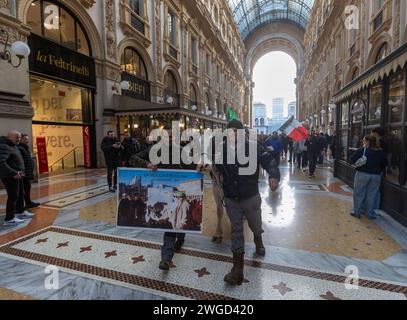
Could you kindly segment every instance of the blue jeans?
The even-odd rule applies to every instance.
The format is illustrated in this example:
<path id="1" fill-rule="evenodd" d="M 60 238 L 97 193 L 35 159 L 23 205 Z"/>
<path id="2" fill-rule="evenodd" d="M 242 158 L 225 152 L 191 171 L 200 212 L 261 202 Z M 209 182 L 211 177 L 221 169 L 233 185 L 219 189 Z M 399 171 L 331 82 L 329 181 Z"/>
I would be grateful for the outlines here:
<path id="1" fill-rule="evenodd" d="M 173 258 L 175 250 L 174 249 L 174 245 L 177 239 L 184 240 L 185 238 L 185 234 L 183 233 L 175 233 L 165 232 L 164 235 L 163 245 L 161 249 L 161 257 L 163 261 L 167 262 L 171 262 Z"/>
<path id="2" fill-rule="evenodd" d="M 354 193 L 353 197 L 354 207 L 354 214 L 360 216 L 361 214 L 361 210 L 364 209 L 366 214 L 369 218 L 375 218 L 376 216 L 374 211 L 376 203 L 377 195 L 379 191 L 381 183 L 381 175 L 377 175 L 369 174 L 363 172 L 357 171 L 355 178 L 354 185 Z"/>

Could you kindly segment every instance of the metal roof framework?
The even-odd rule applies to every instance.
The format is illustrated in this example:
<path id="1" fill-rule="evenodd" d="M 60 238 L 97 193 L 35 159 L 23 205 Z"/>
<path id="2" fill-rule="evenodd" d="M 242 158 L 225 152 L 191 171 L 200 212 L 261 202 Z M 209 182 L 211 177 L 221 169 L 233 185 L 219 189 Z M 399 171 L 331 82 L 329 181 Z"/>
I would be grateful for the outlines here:
<path id="1" fill-rule="evenodd" d="M 315 0 L 227 0 L 232 11 L 239 30 L 242 36 L 243 40 L 246 40 L 252 32 L 265 25 L 277 21 L 287 21 L 295 24 L 305 31 L 308 23 L 314 1 Z"/>

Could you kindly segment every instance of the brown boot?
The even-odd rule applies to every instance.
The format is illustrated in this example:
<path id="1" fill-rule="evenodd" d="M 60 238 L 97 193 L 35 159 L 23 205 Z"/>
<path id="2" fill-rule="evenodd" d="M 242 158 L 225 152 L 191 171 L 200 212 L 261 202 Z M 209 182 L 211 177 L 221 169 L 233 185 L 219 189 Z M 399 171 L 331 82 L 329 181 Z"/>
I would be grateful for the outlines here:
<path id="1" fill-rule="evenodd" d="M 231 285 L 241 285 L 244 279 L 243 271 L 244 269 L 244 253 L 238 254 L 233 253 L 233 267 L 230 273 L 228 274 L 224 277 L 224 281 Z"/>
<path id="2" fill-rule="evenodd" d="M 264 257 L 266 255 L 266 251 L 264 246 L 263 243 L 262 236 L 254 236 L 254 240 L 256 247 L 256 254 L 261 257 Z"/>

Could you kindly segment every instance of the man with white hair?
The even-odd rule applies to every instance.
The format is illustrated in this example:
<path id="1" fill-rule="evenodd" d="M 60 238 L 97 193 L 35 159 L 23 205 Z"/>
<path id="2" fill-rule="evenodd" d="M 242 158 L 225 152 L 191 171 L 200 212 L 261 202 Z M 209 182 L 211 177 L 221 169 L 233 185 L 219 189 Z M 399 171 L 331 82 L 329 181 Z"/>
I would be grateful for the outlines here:
<path id="1" fill-rule="evenodd" d="M 9 132 L 7 137 L 0 137 L 0 177 L 7 191 L 8 199 L 7 197 L 6 214 L 5 225 L 15 225 L 24 222 L 24 219 L 32 218 L 34 215 L 24 209 L 24 197 L 23 180 L 25 168 L 24 163 L 21 153 L 18 147 L 21 139 L 21 133 L 15 130 Z"/>

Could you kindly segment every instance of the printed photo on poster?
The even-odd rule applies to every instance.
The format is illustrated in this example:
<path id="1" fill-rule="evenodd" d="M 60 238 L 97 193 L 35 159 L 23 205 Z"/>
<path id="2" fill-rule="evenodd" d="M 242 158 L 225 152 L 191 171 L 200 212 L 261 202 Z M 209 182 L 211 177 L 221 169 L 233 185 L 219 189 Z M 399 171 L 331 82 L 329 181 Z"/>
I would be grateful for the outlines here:
<path id="1" fill-rule="evenodd" d="M 197 171 L 177 170 L 161 170 L 155 171 L 140 169 L 119 168 L 118 173 L 118 189 L 117 227 L 137 228 L 184 233 L 202 233 L 203 192 L 203 174 Z"/>
<path id="2" fill-rule="evenodd" d="M 68 121 L 81 122 L 82 120 L 82 110 L 80 109 L 66 109 L 66 120 Z"/>

